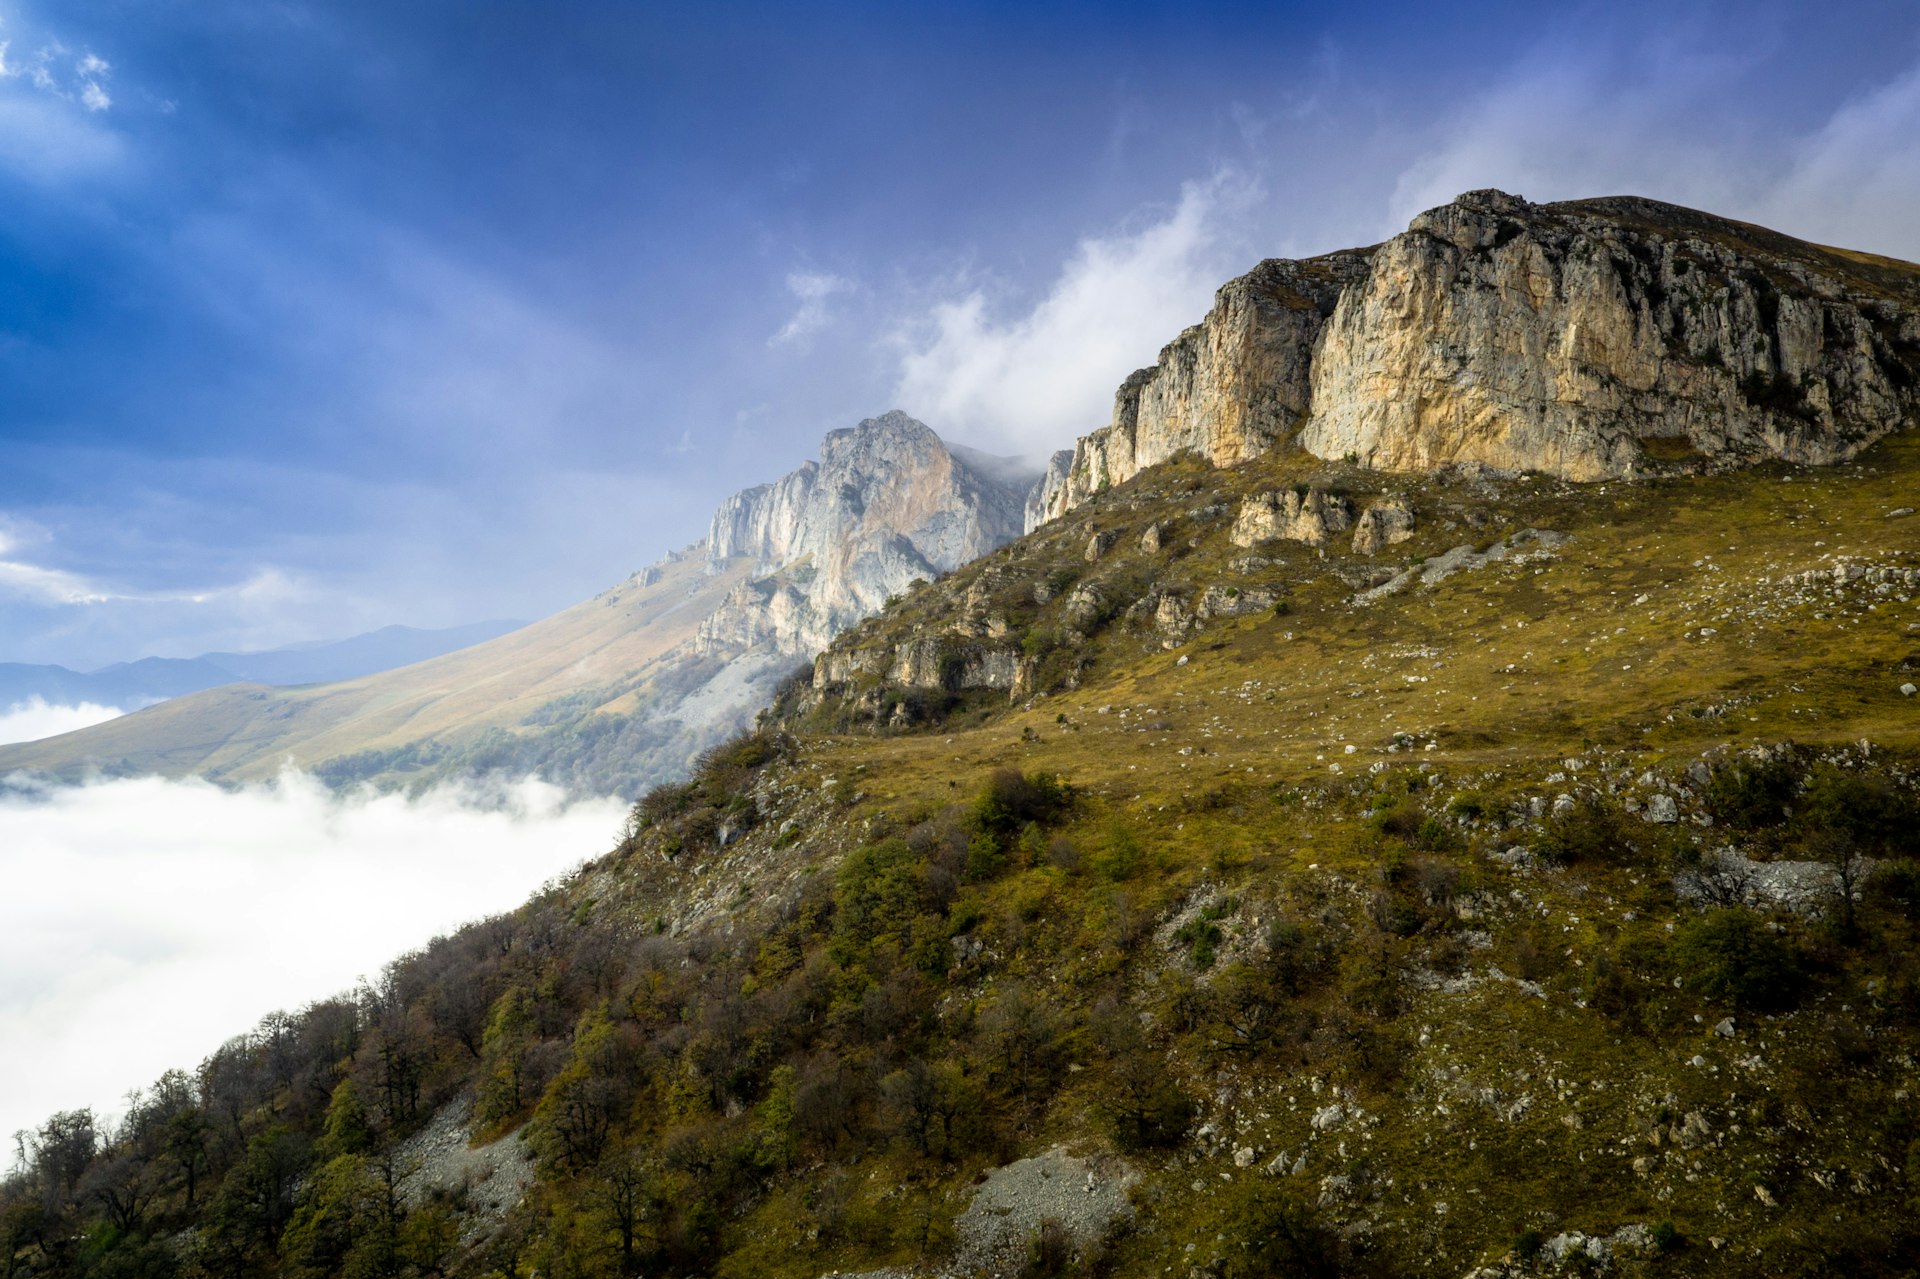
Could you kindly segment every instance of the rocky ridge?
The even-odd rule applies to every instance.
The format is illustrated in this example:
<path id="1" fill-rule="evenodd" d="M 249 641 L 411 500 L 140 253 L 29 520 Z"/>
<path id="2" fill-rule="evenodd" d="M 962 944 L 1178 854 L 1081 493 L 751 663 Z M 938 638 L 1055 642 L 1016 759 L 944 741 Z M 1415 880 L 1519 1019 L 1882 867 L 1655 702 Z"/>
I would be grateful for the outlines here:
<path id="1" fill-rule="evenodd" d="M 1080 439 L 1069 461 L 1055 462 L 1028 507 L 1029 529 L 1183 451 L 1229 466 L 1289 441 L 1316 455 L 1385 470 L 1423 470 L 1454 462 L 1545 472 L 1582 482 L 1676 469 L 1713 469 L 1775 458 L 1808 465 L 1844 461 L 1920 413 L 1920 267 L 1810 244 L 1774 232 L 1647 199 L 1622 197 L 1538 205 L 1498 191 L 1476 191 L 1415 218 L 1407 231 L 1376 247 L 1297 262 L 1269 261 L 1219 290 L 1213 310 L 1119 387 L 1110 424 Z"/>

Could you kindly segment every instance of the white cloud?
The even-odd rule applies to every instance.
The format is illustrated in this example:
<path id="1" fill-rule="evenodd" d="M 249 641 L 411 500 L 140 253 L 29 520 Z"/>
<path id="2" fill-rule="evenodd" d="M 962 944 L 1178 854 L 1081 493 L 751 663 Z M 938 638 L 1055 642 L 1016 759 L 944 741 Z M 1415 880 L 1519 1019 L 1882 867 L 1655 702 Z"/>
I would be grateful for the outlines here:
<path id="1" fill-rule="evenodd" d="M 1151 363 L 1162 345 L 1206 313 L 1215 289 L 1248 263 L 1234 260 L 1231 226 L 1258 194 L 1251 183 L 1233 173 L 1188 184 L 1172 212 L 1141 230 L 1081 240 L 1042 299 L 1022 314 L 996 316 L 984 287 L 936 304 L 925 324 L 901 337 L 904 352 L 893 400 L 943 433 L 1016 452 L 1032 453 L 1068 445 L 1075 436 L 1104 424 L 1115 388 L 1128 372 Z"/>
<path id="2" fill-rule="evenodd" d="M 67 605 L 103 603 L 118 597 L 104 590 L 82 576 L 62 570 L 46 568 L 12 557 L 20 547 L 20 539 L 0 526 L 0 592 L 46 604 Z"/>
<path id="3" fill-rule="evenodd" d="M 114 72 L 111 63 L 91 51 L 72 59 L 68 48 L 57 40 L 45 41 L 24 63 L 11 61 L 12 40 L 0 41 L 0 85 L 16 80 L 33 89 L 0 90 L 0 166 L 40 184 L 53 185 L 111 169 L 123 158 L 124 146 L 118 135 L 105 128 L 101 118 L 114 104 L 105 84 Z"/>
<path id="4" fill-rule="evenodd" d="M 795 272 L 788 275 L 786 281 L 787 288 L 799 302 L 799 306 L 786 325 L 769 340 L 769 345 L 782 345 L 796 342 L 825 326 L 830 317 L 828 300 L 835 295 L 852 289 L 852 282 L 832 274 L 811 272 Z"/>
<path id="5" fill-rule="evenodd" d="M 261 569 L 238 583 L 216 587 L 173 590 L 123 589 L 105 585 L 85 575 L 32 563 L 17 554 L 24 548 L 22 536 L 9 528 L 27 529 L 33 541 L 48 541 L 46 534 L 32 525 L 0 516 L 0 599 L 9 596 L 44 606 L 94 606 L 114 604 L 141 604 L 224 605 L 242 615 L 258 615 L 307 597 L 307 590 L 297 579 L 276 568 Z"/>
<path id="6" fill-rule="evenodd" d="M 84 702 L 74 705 L 50 704 L 37 695 L 0 712 L 0 744 L 36 741 L 87 727 L 119 717 L 126 712 L 119 708 Z"/>
<path id="7" fill-rule="evenodd" d="M 251 1027 L 265 1013 L 342 992 L 401 953 L 469 920 L 511 908 L 546 880 L 609 848 L 623 811 L 615 800 L 565 803 L 559 789 L 531 781 L 487 795 L 449 787 L 416 799 L 362 794 L 335 796 L 304 775 L 288 774 L 275 783 L 228 792 L 205 782 L 136 779 L 0 796 L 0 1045 L 0 1135 L 39 1122 L 56 1109 L 89 1105 L 112 1112 L 125 1092 L 176 1066 L 192 1068 L 227 1037 Z"/>

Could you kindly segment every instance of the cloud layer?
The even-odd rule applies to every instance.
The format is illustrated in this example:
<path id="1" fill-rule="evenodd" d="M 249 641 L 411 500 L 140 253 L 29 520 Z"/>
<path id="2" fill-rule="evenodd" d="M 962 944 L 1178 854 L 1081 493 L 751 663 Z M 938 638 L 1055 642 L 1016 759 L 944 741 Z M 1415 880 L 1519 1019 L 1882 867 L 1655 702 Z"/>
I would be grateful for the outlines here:
<path id="1" fill-rule="evenodd" d="M 343 991 L 405 951 L 470 919 L 514 907 L 539 885 L 610 846 L 622 812 L 616 800 L 565 803 L 559 789 L 533 781 L 487 795 L 451 787 L 421 797 L 333 795 L 307 777 L 291 773 L 274 783 L 228 792 L 206 783 L 144 779 L 0 795 L 0 1074 L 0 1138 L 62 1109 L 88 1105 L 115 1113 L 124 1094 L 175 1066 L 191 1068 L 228 1037 L 252 1027 L 263 1014 Z"/>
<path id="2" fill-rule="evenodd" d="M 119 708 L 91 703 L 71 705 L 50 704 L 40 697 L 36 696 L 0 712 L 0 744 L 37 741 L 49 737 L 71 732 L 116 718 L 126 712 Z"/>

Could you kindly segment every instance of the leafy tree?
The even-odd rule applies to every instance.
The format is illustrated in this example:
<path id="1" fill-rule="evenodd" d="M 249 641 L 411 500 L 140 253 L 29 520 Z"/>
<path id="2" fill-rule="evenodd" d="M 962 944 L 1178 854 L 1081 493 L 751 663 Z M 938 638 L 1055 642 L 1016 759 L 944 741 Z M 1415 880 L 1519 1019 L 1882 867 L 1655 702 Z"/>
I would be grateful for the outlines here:
<path id="1" fill-rule="evenodd" d="M 322 1153 L 329 1156 L 356 1155 L 366 1152 L 373 1142 L 372 1126 L 354 1080 L 350 1077 L 343 1080 L 333 1091 L 327 1112 L 320 1147 Z"/>
<path id="2" fill-rule="evenodd" d="M 483 1040 L 482 1060 L 483 1078 L 481 1084 L 478 1111 L 482 1124 L 498 1124 L 519 1114 L 525 1104 L 527 1055 L 536 1038 L 536 1024 L 532 998 L 524 986 L 509 986 L 494 1004 Z"/>

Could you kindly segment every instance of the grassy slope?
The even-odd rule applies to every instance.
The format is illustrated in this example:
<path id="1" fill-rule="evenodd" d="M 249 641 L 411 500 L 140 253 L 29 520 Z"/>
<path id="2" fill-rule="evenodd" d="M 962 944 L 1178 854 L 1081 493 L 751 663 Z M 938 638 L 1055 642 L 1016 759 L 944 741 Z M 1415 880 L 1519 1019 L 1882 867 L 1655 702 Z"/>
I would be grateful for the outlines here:
<path id="1" fill-rule="evenodd" d="M 1498 530 L 1541 526 L 1573 534 L 1554 560 L 1462 574 L 1429 591 L 1361 607 L 1312 552 L 1280 543 L 1262 550 L 1284 562 L 1258 573 L 1289 588 L 1290 612 L 1219 622 L 1173 651 L 1151 638 L 1106 634 L 1082 687 L 911 734 L 810 738 L 790 784 L 812 846 L 776 854 L 758 840 L 636 890 L 689 932 L 718 917 L 748 928 L 754 901 L 834 847 L 823 794 L 843 800 L 842 843 L 929 818 L 999 765 L 1062 772 L 1088 797 L 1069 835 L 1095 860 L 1123 826 L 1144 850 L 1145 864 L 1119 881 L 1045 866 L 1015 873 L 981 893 L 988 962 L 956 979 L 947 1007 L 977 1007 L 1000 982 L 1023 981 L 1083 1014 L 1120 972 L 1135 1003 L 1162 1019 L 1180 990 L 1210 980 L 1172 936 L 1172 923 L 1221 902 L 1222 952 L 1256 952 L 1263 917 L 1322 918 L 1350 930 L 1397 850 L 1370 833 L 1366 810 L 1416 772 L 1428 812 L 1465 793 L 1491 809 L 1608 778 L 1616 791 L 1731 744 L 1872 742 L 1909 760 L 1920 745 L 1920 700 L 1896 692 L 1920 664 L 1920 605 L 1853 587 L 1840 598 L 1765 583 L 1845 557 L 1920 568 L 1920 519 L 1886 519 L 1920 488 L 1920 439 L 1909 431 L 1847 467 L 1587 487 L 1515 480 L 1484 496 L 1467 487 L 1355 474 L 1294 457 L 1227 472 L 1167 466 L 892 611 L 846 642 L 875 643 L 954 612 L 970 586 L 997 567 L 1029 579 L 1078 560 L 1092 528 L 1119 531 L 1118 547 L 1089 576 L 1121 577 L 1138 531 L 1168 517 L 1201 543 L 1159 573 L 1199 585 L 1228 575 L 1227 513 L 1198 524 L 1179 514 L 1260 486 L 1311 479 L 1406 492 L 1425 516 L 1419 538 L 1393 553 L 1414 558 L 1471 539 L 1444 526 L 1448 506 L 1488 513 Z M 1391 943 L 1399 1010 L 1384 1026 L 1402 1060 L 1380 1078 L 1313 1044 L 1264 1056 L 1211 1055 L 1177 1034 L 1169 1064 L 1190 1081 L 1226 1142 L 1149 1161 L 1141 1224 L 1110 1259 L 1118 1274 L 1184 1273 L 1240 1228 L 1233 1147 L 1308 1156 L 1307 1188 L 1345 1228 L 1360 1223 L 1408 1271 L 1446 1275 L 1498 1258 L 1524 1230 L 1599 1232 L 1671 1219 L 1690 1243 L 1681 1254 L 1646 1262 L 1660 1273 L 1792 1272 L 1866 1227 L 1904 1220 L 1908 1194 L 1895 1095 L 1914 1084 L 1912 1028 L 1890 1029 L 1869 989 L 1910 949 L 1910 926 L 1886 921 L 1874 956 L 1841 961 L 1810 1006 L 1778 1021 L 1740 1015 L 1733 1041 L 1707 1031 L 1729 1008 L 1677 994 L 1636 1034 L 1586 1005 L 1593 968 L 1628 936 L 1656 938 L 1692 913 L 1673 901 L 1661 862 L 1549 872 L 1510 869 L 1488 855 L 1532 835 L 1459 820 L 1451 856 L 1468 907 L 1430 939 Z M 802 1275 L 918 1254 L 812 1243 L 797 1198 L 772 1196 L 733 1235 L 746 1249 L 733 1272 Z M 1067 1088 L 1021 1148 L 1102 1141 L 1091 1115 L 1097 1064 Z M 1308 1121 L 1339 1090 L 1370 1114 L 1367 1124 L 1316 1136 Z M 1148 942 L 1115 952 L 1114 915 L 1130 910 L 1158 922 Z M 1675 1146 L 1672 1126 L 1698 1110 L 1715 1133 L 1699 1148 Z M 965 1204 L 970 1166 L 936 1181 L 948 1210 Z M 1415 973 L 1478 974 L 1465 990 L 1421 989 Z M 1834 1047 L 1865 1024 L 1882 1037 L 1864 1059 Z M 1396 731 L 1438 744 L 1411 756 L 1387 750 Z M 895 1185 L 900 1174 L 879 1162 L 855 1175 Z M 1541 998 L 1493 973 L 1539 981 Z"/>
<path id="2" fill-rule="evenodd" d="M 307 767 L 357 752 L 392 748 L 430 737 L 458 742 L 489 727 L 516 728 L 534 711 L 564 696 L 587 693 L 619 711 L 655 672 L 662 655 L 688 639 L 745 570 L 706 577 L 704 560 L 690 559 L 666 566 L 660 581 L 644 587 L 626 584 L 506 636 L 432 660 L 358 679 L 289 690 L 239 684 L 180 698 L 105 724 L 36 743 L 0 748 L 0 771 L 28 767 L 68 773 L 90 766 L 177 776 L 197 773 L 240 780 L 270 777 L 288 761 Z"/>

